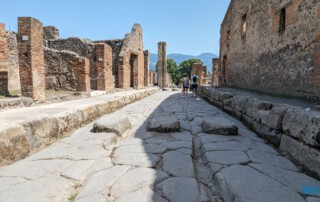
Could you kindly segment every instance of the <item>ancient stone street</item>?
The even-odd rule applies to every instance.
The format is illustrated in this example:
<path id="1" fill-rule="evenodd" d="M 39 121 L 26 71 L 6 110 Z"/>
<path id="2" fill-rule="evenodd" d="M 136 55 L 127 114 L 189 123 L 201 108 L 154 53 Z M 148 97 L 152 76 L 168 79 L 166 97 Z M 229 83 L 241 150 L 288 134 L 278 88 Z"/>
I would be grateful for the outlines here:
<path id="1" fill-rule="evenodd" d="M 206 102 L 201 98 L 183 97 L 181 93 L 176 91 L 160 91 L 137 102 L 128 105 L 119 110 L 104 116 L 75 131 L 68 137 L 64 138 L 24 159 L 0 168 L 0 201 L 8 202 L 25 201 L 57 202 L 64 201 L 91 202 L 120 201 L 175 201 L 188 202 L 209 201 L 262 202 L 266 201 L 297 202 L 303 201 L 312 202 L 320 202 L 320 194 L 307 188 L 320 188 L 320 182 L 304 174 L 295 165 L 253 132 L 246 128 L 242 123 Z"/>

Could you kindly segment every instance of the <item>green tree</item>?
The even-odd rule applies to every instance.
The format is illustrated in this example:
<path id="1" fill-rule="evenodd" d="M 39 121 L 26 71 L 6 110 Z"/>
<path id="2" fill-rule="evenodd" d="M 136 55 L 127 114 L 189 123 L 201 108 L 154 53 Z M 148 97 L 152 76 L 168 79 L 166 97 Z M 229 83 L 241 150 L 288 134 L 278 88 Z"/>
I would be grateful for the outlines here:
<path id="1" fill-rule="evenodd" d="M 168 72 L 171 77 L 173 83 L 177 85 L 179 84 L 181 78 L 180 73 L 178 66 L 174 60 L 172 59 L 167 59 L 167 68 Z M 158 69 L 158 62 L 156 65 L 156 73 Z"/>
<path id="2" fill-rule="evenodd" d="M 184 75 L 186 73 L 190 79 L 191 75 L 192 67 L 194 63 L 201 63 L 201 60 L 197 59 L 188 59 L 190 60 L 183 61 L 179 66 L 179 71 L 181 75 Z"/>

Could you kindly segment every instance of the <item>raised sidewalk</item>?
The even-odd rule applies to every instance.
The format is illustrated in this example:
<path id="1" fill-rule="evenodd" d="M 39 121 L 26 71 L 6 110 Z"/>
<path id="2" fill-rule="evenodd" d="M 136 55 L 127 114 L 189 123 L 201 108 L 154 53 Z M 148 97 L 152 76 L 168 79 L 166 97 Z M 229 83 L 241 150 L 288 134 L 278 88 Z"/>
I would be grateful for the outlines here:
<path id="1" fill-rule="evenodd" d="M 159 91 L 159 87 L 147 88 L 149 89 L 133 90 L 104 95 L 96 97 L 91 97 L 83 99 L 38 106 L 23 108 L 9 109 L 4 111 L 0 111 L 0 165 L 5 165 L 24 158 L 31 154 L 31 153 L 52 143 L 61 137 L 69 135 L 72 131 L 84 125 L 105 114 L 107 114 L 119 109 L 128 104 L 141 99 Z"/>

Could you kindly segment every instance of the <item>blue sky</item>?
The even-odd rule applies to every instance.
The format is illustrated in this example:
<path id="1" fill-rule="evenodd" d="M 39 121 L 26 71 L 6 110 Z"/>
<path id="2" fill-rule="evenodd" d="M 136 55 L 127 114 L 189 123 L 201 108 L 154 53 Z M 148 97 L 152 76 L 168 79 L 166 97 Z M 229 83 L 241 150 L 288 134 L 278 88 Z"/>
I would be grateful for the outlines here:
<path id="1" fill-rule="evenodd" d="M 178 53 L 194 55 L 198 55 L 205 52 L 219 53 L 219 47 L 220 25 L 231 0 L 135 0 L 54 0 L 2 0 L 1 5 L 0 22 L 6 23 L 6 29 L 17 30 L 17 17 L 21 16 L 30 16 L 38 19 L 42 22 L 44 26 L 53 25 L 59 27 L 61 39 L 73 36 L 95 40 L 106 39 L 114 39 L 123 38 L 126 33 L 130 32 L 134 23 L 141 23 L 143 30 L 144 49 L 148 49 L 153 53 L 157 53 L 157 42 L 164 41 L 168 42 L 167 53 Z"/>

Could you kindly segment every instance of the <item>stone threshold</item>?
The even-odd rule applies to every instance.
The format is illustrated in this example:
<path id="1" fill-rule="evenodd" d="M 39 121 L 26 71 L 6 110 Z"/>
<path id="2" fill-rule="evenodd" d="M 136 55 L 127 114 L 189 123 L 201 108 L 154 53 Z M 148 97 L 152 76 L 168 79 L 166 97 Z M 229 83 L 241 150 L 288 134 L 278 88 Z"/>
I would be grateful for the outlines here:
<path id="1" fill-rule="evenodd" d="M 28 108 L 13 109 L 0 112 L 0 120 L 3 116 L 4 122 L 0 128 L 0 166 L 7 165 L 22 159 L 39 150 L 53 143 L 62 138 L 70 135 L 75 130 L 89 123 L 102 116 L 113 112 L 129 104 L 142 99 L 159 91 L 159 88 L 155 87 L 146 89 L 123 92 L 103 96 L 78 100 L 62 103 L 57 103 L 50 105 L 45 105 Z M 32 116 L 32 112 L 37 111 L 36 115 Z M 10 121 L 5 122 L 6 119 Z M 17 120 L 14 119 L 18 116 Z"/>
<path id="2" fill-rule="evenodd" d="M 320 180 L 320 113 L 311 111 L 306 111 L 291 105 L 276 103 L 258 99 L 253 97 L 240 95 L 220 90 L 216 88 L 202 86 L 198 88 L 198 93 L 202 98 L 243 122 L 260 136 L 272 144 L 305 172 L 309 175 Z"/>

